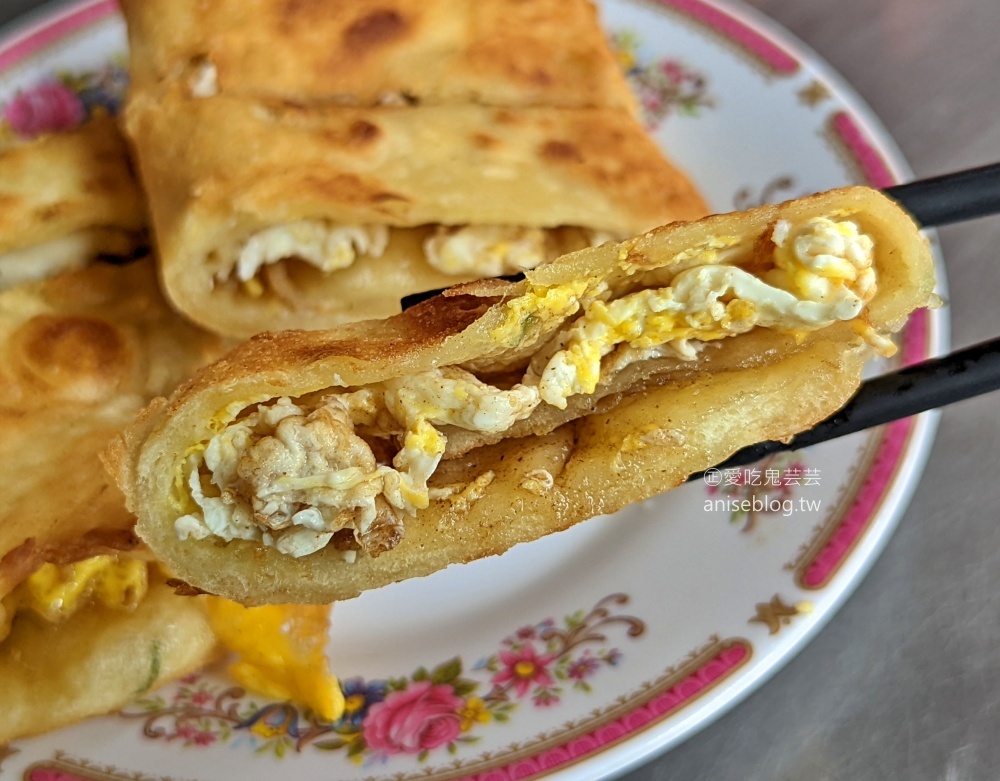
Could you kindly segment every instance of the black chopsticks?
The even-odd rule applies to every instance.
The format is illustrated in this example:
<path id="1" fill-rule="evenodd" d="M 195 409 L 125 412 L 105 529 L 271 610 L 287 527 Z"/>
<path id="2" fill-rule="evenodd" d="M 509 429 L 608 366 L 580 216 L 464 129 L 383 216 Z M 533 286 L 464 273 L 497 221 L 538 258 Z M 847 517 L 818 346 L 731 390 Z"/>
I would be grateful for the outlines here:
<path id="1" fill-rule="evenodd" d="M 925 227 L 939 226 L 1000 213 L 1000 164 L 993 164 L 886 188 L 883 193 L 895 200 L 909 212 L 919 224 Z"/>
<path id="2" fill-rule="evenodd" d="M 913 415 L 1000 389 L 1000 337 L 936 359 L 932 359 L 865 381 L 846 406 L 830 417 L 786 443 L 767 441 L 741 449 L 715 468 L 722 469 L 745 466 L 773 453 L 800 449 L 908 417 Z M 702 472 L 689 476 L 688 481 L 702 477 Z"/>

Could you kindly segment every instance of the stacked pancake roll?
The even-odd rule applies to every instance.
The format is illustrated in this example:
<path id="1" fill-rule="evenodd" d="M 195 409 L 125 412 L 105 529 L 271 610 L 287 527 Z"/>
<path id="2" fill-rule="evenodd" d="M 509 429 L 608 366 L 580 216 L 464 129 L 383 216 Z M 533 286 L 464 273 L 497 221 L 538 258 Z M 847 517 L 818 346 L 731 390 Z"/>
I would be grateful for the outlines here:
<path id="1" fill-rule="evenodd" d="M 145 252 L 146 207 L 115 121 L 100 115 L 80 128 L 0 149 L 0 193 L 9 207 L 0 219 L 0 244 L 10 251 L 0 256 L 0 431 L 0 460 L 11 479 L 5 483 L 0 529 L 0 744 L 119 708 L 139 694 L 201 668 L 220 656 L 221 646 L 241 654 L 237 679 L 258 682 L 252 689 L 279 699 L 295 698 L 324 718 L 335 718 L 344 700 L 323 652 L 329 612 L 309 606 L 283 606 L 256 611 L 181 588 L 134 533 L 135 519 L 101 462 L 102 451 L 153 398 L 169 392 L 202 365 L 222 356 L 235 343 L 199 328 L 175 312 L 162 297 L 153 260 Z M 270 644 L 269 657 L 253 656 L 254 644 Z"/>
<path id="2" fill-rule="evenodd" d="M 0 149 L 0 280 L 2 311 L 2 460 L 23 478 L 7 487 L 0 529 L 0 743 L 119 707 L 136 694 L 201 667 L 219 655 L 219 641 L 242 655 L 240 680 L 271 697 L 297 699 L 322 718 L 334 719 L 344 701 L 323 654 L 327 609 L 290 605 L 255 613 L 182 584 L 135 534 L 135 518 L 99 458 L 110 440 L 120 436 L 143 406 L 172 389 L 236 343 L 223 338 L 294 326 L 314 328 L 397 312 L 403 294 L 540 265 L 568 251 L 706 211 L 695 190 L 646 137 L 591 5 L 583 1 L 382 3 L 184 2 L 124 2 L 130 37 L 132 84 L 124 139 L 114 118 L 99 114 L 79 129 Z M 281 660 L 270 668 L 255 645 Z"/>
<path id="3" fill-rule="evenodd" d="M 344 700 L 323 656 L 329 602 L 491 555 L 665 491 L 753 441 L 788 438 L 839 409 L 857 388 L 866 359 L 893 351 L 891 337 L 933 293 L 929 248 L 911 218 L 878 192 L 853 187 L 740 213 L 711 216 L 693 185 L 647 136 L 590 3 L 585 0 L 316 0 L 122 0 L 130 39 L 132 87 L 122 127 L 104 117 L 72 133 L 0 151 L 0 170 L 21 171 L 24 179 L 0 177 L 0 194 L 18 205 L 17 220 L 0 215 L 0 462 L 20 478 L 5 486 L 0 531 L 0 743 L 119 707 L 136 694 L 208 664 L 225 648 L 252 652 L 276 642 L 281 626 L 297 627 L 276 668 L 243 664 L 265 695 L 305 702 L 320 719 L 335 720 Z M 403 312 L 400 298 L 440 287 L 445 291 Z"/>
<path id="4" fill-rule="evenodd" d="M 211 330 L 244 338 L 264 330 L 319 328 L 398 313 L 400 299 L 411 293 L 533 268 L 575 249 L 626 237 L 671 221 L 702 216 L 707 208 L 687 178 L 664 157 L 635 116 L 633 102 L 589 2 L 553 0 L 454 0 L 333 3 L 144 0 L 124 3 L 132 47 L 134 85 L 126 121 L 149 197 L 165 292 L 179 310 Z"/>
<path id="5" fill-rule="evenodd" d="M 832 414 L 857 390 L 866 359 L 894 351 L 890 337 L 932 294 L 934 275 L 928 248 L 912 219 L 884 195 L 864 188 L 847 188 L 782 204 L 661 227 L 633 239 L 578 251 L 528 273 L 521 283 L 488 280 L 461 285 L 385 321 L 367 321 L 328 331 L 261 334 L 198 374 L 168 399 L 155 402 L 112 449 L 111 460 L 147 543 L 181 578 L 200 588 L 246 603 L 330 601 L 490 555 L 667 490 L 752 442 L 790 437 Z"/>

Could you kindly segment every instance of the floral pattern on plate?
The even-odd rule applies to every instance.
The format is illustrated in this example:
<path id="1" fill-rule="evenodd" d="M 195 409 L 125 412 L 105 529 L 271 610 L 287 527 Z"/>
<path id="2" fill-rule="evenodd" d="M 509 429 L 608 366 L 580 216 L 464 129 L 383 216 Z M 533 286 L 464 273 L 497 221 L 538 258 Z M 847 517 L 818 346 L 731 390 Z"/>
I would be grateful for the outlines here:
<path id="1" fill-rule="evenodd" d="M 501 640 L 497 652 L 475 663 L 466 675 L 462 659 L 458 656 L 429 670 L 422 666 L 407 677 L 368 681 L 356 677 L 341 683 L 347 705 L 344 715 L 334 723 L 325 723 L 290 703 L 259 704 L 242 689 L 213 683 L 196 674 L 185 679 L 169 701 L 159 694 L 137 700 L 133 709 L 122 712 L 122 717 L 143 719 L 145 736 L 196 747 L 224 743 L 244 744 L 256 751 L 283 757 L 289 750 L 300 751 L 307 746 L 325 750 L 342 750 L 357 762 L 400 754 L 414 754 L 419 762 L 443 750 L 454 755 L 461 744 L 476 743 L 479 737 L 471 733 L 491 723 L 506 723 L 523 704 L 541 708 L 556 708 L 569 691 L 591 692 L 591 679 L 603 669 L 618 666 L 624 653 L 610 644 L 607 631 L 618 626 L 632 640 L 645 633 L 643 620 L 613 611 L 629 602 L 626 595 L 614 594 L 599 601 L 592 609 L 567 615 L 560 624 L 551 618 L 521 628 Z"/>
<path id="2" fill-rule="evenodd" d="M 644 123 L 650 129 L 656 129 L 673 113 L 697 117 L 701 110 L 713 107 L 713 100 L 709 94 L 706 77 L 677 59 L 669 57 L 646 62 L 640 52 L 642 41 L 640 36 L 632 29 L 622 29 L 611 33 L 610 40 L 621 67 L 638 101 Z"/>
<path id="3" fill-rule="evenodd" d="M 101 113 L 117 114 L 122 107 L 129 81 L 124 54 L 111 59 L 99 69 L 80 73 L 63 72 L 52 75 L 23 90 L 18 90 L 14 97 L 0 108 L 0 139 L 28 140 L 47 133 L 71 130 L 95 115 Z"/>

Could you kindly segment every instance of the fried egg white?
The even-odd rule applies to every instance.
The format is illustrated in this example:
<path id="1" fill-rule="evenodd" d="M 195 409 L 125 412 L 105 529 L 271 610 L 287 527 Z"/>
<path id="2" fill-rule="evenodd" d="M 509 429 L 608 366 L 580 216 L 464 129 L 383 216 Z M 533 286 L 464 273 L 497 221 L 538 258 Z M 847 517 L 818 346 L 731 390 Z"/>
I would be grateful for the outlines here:
<path id="1" fill-rule="evenodd" d="M 335 225 L 319 220 L 302 220 L 297 222 L 269 227 L 252 235 L 240 248 L 234 267 L 219 276 L 223 280 L 233 273 L 240 282 L 247 283 L 254 279 L 262 267 L 290 258 L 300 259 L 327 273 L 349 267 L 360 256 L 380 257 L 388 246 L 389 230 L 386 225 Z"/>

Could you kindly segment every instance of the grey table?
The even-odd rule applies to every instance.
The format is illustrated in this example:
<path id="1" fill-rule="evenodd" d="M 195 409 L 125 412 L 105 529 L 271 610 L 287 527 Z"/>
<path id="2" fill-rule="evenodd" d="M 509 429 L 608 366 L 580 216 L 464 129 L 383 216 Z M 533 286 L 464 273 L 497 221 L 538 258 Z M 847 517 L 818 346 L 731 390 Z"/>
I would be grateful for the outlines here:
<path id="1" fill-rule="evenodd" d="M 946 408 L 925 474 L 911 505 L 888 548 L 845 607 L 810 645 L 770 682 L 733 711 L 678 748 L 627 775 L 628 781 L 675 779 L 821 779 L 861 781 L 889 779 L 1000 780 L 1000 393 Z M 752 4 L 798 35 L 845 76 L 882 118 L 919 178 L 1000 160 L 1000 0 L 752 0 Z M 1000 335 L 1000 217 L 942 229 L 941 236 L 948 267 L 955 348 Z M 40 4 L 39 0 L 0 0 L 0 25 Z"/>

